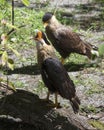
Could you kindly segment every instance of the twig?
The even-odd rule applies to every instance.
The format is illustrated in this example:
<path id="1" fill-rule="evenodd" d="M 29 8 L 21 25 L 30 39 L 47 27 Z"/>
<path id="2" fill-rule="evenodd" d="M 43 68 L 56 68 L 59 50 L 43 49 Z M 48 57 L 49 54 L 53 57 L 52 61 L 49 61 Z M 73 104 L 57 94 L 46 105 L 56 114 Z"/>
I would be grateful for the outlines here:
<path id="1" fill-rule="evenodd" d="M 14 0 L 12 0 L 12 25 L 14 25 Z"/>
<path id="2" fill-rule="evenodd" d="M 16 31 L 16 29 L 11 29 L 7 34 L 8 37 L 11 33 Z M 26 26 L 27 25 L 22 25 L 16 28 L 21 28 Z"/>
<path id="3" fill-rule="evenodd" d="M 53 14 L 54 12 L 54 16 L 55 15 L 58 8 L 58 4 L 62 2 L 64 0 L 59 0 L 56 4 L 55 8 Z"/>

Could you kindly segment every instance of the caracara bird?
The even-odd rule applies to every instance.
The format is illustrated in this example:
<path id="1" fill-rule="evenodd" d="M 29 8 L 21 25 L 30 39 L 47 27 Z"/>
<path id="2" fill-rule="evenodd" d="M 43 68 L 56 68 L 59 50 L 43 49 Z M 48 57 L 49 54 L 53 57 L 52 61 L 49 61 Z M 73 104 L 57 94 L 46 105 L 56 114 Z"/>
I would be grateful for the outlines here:
<path id="1" fill-rule="evenodd" d="M 35 30 L 37 33 L 35 37 L 34 38 L 37 42 L 36 46 L 37 50 L 37 58 L 39 67 L 41 67 L 41 65 L 45 59 L 51 57 L 56 58 L 55 52 L 53 47 L 48 40 L 45 34 L 46 33 L 41 32 L 43 31 Z"/>
<path id="2" fill-rule="evenodd" d="M 50 93 L 55 93 L 55 102 L 54 107 L 56 107 L 57 108 L 59 104 L 57 98 L 57 96 L 58 94 L 64 98 L 69 100 L 75 113 L 77 113 L 79 109 L 80 101 L 76 94 L 75 86 L 73 82 L 70 78 L 62 63 L 56 58 L 53 55 L 52 49 L 49 49 L 53 46 L 47 44 L 43 38 L 44 38 L 41 31 L 38 31 L 36 36 L 35 38 L 37 50 L 38 57 L 38 61 L 40 65 L 41 72 L 42 78 L 44 83 L 48 89 Z M 47 98 L 48 100 L 49 98 L 49 92 Z"/>
<path id="3" fill-rule="evenodd" d="M 45 29 L 48 39 L 49 39 L 57 51 L 58 51 L 62 58 L 62 61 L 72 53 L 77 53 L 82 55 L 86 55 L 90 60 L 92 58 L 92 54 L 98 55 L 98 53 L 96 49 L 98 48 L 93 46 L 92 45 L 85 42 L 81 40 L 78 34 L 74 32 L 67 26 L 62 25 L 56 18 L 52 13 L 48 12 L 46 13 L 45 14 L 42 19 Z"/>

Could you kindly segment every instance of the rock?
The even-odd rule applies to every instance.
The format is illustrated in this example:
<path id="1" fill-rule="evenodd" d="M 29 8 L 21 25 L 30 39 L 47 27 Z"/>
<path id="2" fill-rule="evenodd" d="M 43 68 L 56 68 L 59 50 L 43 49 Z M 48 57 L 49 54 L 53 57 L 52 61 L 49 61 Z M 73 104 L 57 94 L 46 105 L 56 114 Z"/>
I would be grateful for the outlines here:
<path id="1" fill-rule="evenodd" d="M 24 90 L 17 90 L 17 92 L 11 94 L 1 98 L 0 101 L 0 129 L 5 130 L 46 130 L 96 130 L 89 125 L 85 117 L 81 116 L 77 115 L 79 114 L 74 114 L 73 112 L 69 110 L 64 108 L 56 109 L 50 107 L 49 102 L 44 101 L 40 99 L 39 98 L 38 96 L 32 93 L 28 92 Z M 52 101 L 51 103 L 52 104 Z"/>

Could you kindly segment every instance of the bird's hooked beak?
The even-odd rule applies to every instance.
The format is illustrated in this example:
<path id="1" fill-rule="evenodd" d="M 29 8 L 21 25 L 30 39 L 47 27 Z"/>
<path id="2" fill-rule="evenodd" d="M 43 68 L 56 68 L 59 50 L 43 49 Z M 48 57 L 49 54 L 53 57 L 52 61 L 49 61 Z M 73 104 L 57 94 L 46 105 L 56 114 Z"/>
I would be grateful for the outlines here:
<path id="1" fill-rule="evenodd" d="M 41 45 L 42 45 L 46 44 L 43 38 L 43 36 L 42 31 L 36 29 L 36 31 L 35 29 L 36 35 L 34 39 L 35 40 L 39 43 L 41 43 Z"/>
<path id="2" fill-rule="evenodd" d="M 42 32 L 38 30 L 35 30 L 36 34 L 37 33 L 35 37 L 35 40 L 40 41 L 42 38 Z"/>
<path id="3" fill-rule="evenodd" d="M 48 26 L 48 22 L 43 22 L 44 29 L 45 28 Z"/>

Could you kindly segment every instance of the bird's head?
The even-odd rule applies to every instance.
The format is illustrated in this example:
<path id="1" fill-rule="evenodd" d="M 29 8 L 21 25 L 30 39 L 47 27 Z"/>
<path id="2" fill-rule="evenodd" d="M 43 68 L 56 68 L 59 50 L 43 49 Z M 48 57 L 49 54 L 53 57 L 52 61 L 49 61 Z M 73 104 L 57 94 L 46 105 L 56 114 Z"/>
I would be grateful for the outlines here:
<path id="1" fill-rule="evenodd" d="M 47 38 L 44 32 L 36 29 L 36 31 L 35 29 L 36 34 L 34 38 L 34 40 L 38 42 L 39 43 L 40 42 L 42 44 L 46 44 L 50 45 L 50 43 Z"/>
<path id="2" fill-rule="evenodd" d="M 34 38 L 36 41 L 40 41 L 42 38 L 42 31 L 41 31 L 37 29 L 35 31 L 36 34 Z"/>
<path id="3" fill-rule="evenodd" d="M 54 14 L 50 12 L 46 12 L 43 17 L 42 20 L 42 21 L 44 25 L 45 28 L 49 23 L 55 19 L 55 18 Z"/>
<path id="4" fill-rule="evenodd" d="M 46 44 L 45 37 L 44 39 L 45 35 L 42 31 L 41 31 L 37 29 L 35 30 L 36 36 L 35 34 L 34 40 L 35 40 L 37 44 L 41 44 L 42 45 Z"/>

